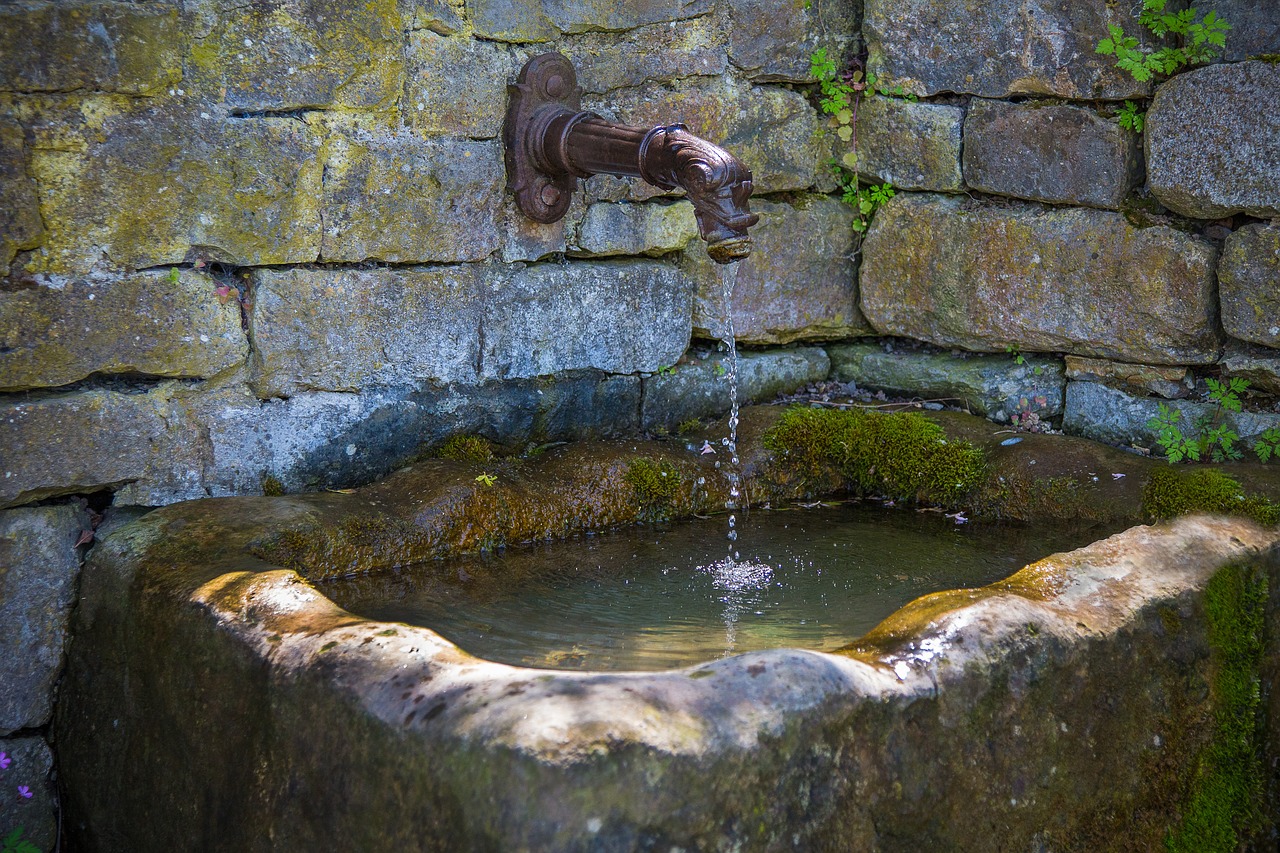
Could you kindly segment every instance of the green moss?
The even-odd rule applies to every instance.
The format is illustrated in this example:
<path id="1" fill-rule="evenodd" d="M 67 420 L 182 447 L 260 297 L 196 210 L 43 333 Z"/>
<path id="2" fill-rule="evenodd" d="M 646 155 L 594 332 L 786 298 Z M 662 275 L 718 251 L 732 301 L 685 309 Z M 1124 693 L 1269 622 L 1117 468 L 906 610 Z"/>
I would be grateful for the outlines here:
<path id="1" fill-rule="evenodd" d="M 1206 468 L 1181 472 L 1171 467 L 1159 467 L 1154 470 L 1143 492 L 1143 512 L 1149 519 L 1160 520 L 1195 512 L 1206 512 L 1246 517 L 1266 526 L 1273 526 L 1280 522 L 1280 506 L 1261 496 L 1245 494 L 1239 482 L 1216 469 Z"/>
<path id="2" fill-rule="evenodd" d="M 765 446 L 777 454 L 776 467 L 790 477 L 799 477 L 809 492 L 820 492 L 837 485 L 861 493 L 879 493 L 895 499 L 953 505 L 972 491 L 984 478 L 985 466 L 981 451 L 964 441 L 949 441 L 941 427 L 918 413 L 885 413 L 796 407 L 788 409 L 764 438 Z"/>
<path id="3" fill-rule="evenodd" d="M 261 478 L 260 483 L 263 495 L 270 497 L 276 497 L 285 495 L 285 489 L 282 481 L 272 475 L 264 473 Z"/>
<path id="4" fill-rule="evenodd" d="M 670 518 L 684 481 L 679 471 L 671 462 L 664 460 L 655 461 L 647 458 L 638 457 L 629 462 L 622 480 L 631 488 L 634 501 L 641 510 L 642 516 L 650 520 Z"/>
<path id="5" fill-rule="evenodd" d="M 1207 585 L 1205 597 L 1210 644 L 1215 673 L 1211 687 L 1214 710 L 1213 739 L 1198 758 L 1190 799 L 1183 811 L 1181 824 L 1167 837 L 1166 846 L 1170 853 L 1230 853 L 1261 829 L 1264 785 L 1260 749 L 1259 709 L 1261 702 L 1259 666 L 1263 649 L 1264 611 L 1267 593 L 1265 577 L 1252 567 L 1228 566 L 1217 572 Z"/>
<path id="6" fill-rule="evenodd" d="M 677 425 L 676 434 L 681 436 L 695 432 L 701 428 L 702 424 L 699 419 L 694 418 L 685 421 Z"/>
<path id="7" fill-rule="evenodd" d="M 480 436 L 459 434 L 452 436 L 438 448 L 435 455 L 440 458 L 457 461 L 481 463 L 491 461 L 494 455 L 492 442 Z"/>

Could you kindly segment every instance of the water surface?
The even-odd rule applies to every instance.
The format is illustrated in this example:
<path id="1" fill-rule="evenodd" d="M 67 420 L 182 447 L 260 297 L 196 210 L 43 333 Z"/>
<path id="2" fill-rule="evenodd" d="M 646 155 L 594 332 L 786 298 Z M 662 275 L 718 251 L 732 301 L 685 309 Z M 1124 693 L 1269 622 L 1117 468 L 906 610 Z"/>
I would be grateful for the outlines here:
<path id="1" fill-rule="evenodd" d="M 1100 533 L 964 522 L 935 513 L 849 504 L 817 508 L 740 513 L 734 560 L 725 556 L 725 517 L 632 528 L 545 545 L 510 548 L 498 554 L 432 562 L 387 575 L 343 580 L 325 585 L 322 590 L 344 608 L 368 618 L 430 627 L 472 654 L 512 665 L 600 670 L 655 670 L 689 665 L 740 652 L 778 647 L 832 650 L 865 633 L 900 606 L 921 595 L 938 590 L 986 585 L 1044 556 L 1090 543 Z"/>

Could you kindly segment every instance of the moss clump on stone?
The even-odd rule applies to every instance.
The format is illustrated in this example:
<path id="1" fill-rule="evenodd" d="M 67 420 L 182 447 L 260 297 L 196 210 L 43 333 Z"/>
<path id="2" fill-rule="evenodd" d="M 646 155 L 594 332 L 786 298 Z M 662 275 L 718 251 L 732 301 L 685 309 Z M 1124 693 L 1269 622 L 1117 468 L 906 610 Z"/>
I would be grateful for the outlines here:
<path id="1" fill-rule="evenodd" d="M 1280 522 L 1280 506 L 1262 496 L 1245 494 L 1239 482 L 1216 469 L 1209 468 L 1180 472 L 1171 467 L 1160 467 L 1153 472 L 1143 492 L 1143 512 L 1151 520 L 1162 520 L 1193 512 L 1206 512 L 1250 518 L 1265 526 L 1273 526 Z"/>
<path id="2" fill-rule="evenodd" d="M 693 418 L 684 421 L 677 426 L 676 430 L 676 434 L 682 436 L 698 431 L 702 427 L 702 423 L 698 418 Z"/>
<path id="3" fill-rule="evenodd" d="M 1261 702 L 1259 667 L 1261 661 L 1267 591 L 1265 578 L 1253 567 L 1226 566 L 1212 577 L 1204 594 L 1214 673 L 1211 688 L 1214 709 L 1212 740 L 1199 756 L 1189 800 L 1184 808 L 1180 825 L 1169 835 L 1166 846 L 1170 853 L 1230 853 L 1258 832 L 1264 822 L 1260 807 L 1264 793 L 1258 710 Z"/>
<path id="4" fill-rule="evenodd" d="M 623 475 L 623 481 L 631 488 L 634 500 L 645 518 L 652 520 L 662 520 L 671 516 L 683 483 L 680 471 L 671 462 L 664 460 L 656 461 L 638 456 L 629 463 Z"/>
<path id="5" fill-rule="evenodd" d="M 260 485 L 264 496 L 273 497 L 283 496 L 285 493 L 285 488 L 281 480 L 272 475 L 264 473 L 261 478 Z"/>
<path id="6" fill-rule="evenodd" d="M 494 455 L 492 442 L 480 436 L 459 434 L 451 437 L 435 451 L 437 457 L 454 461 L 483 463 L 492 460 Z"/>
<path id="7" fill-rule="evenodd" d="M 985 465 L 982 453 L 966 441 L 949 441 L 940 425 L 917 413 L 891 413 L 794 407 L 786 411 L 764 438 L 765 446 L 777 454 L 777 463 L 790 477 L 798 477 L 812 493 L 834 485 L 865 494 L 876 493 L 898 500 L 954 505 L 972 491 L 984 478 Z"/>

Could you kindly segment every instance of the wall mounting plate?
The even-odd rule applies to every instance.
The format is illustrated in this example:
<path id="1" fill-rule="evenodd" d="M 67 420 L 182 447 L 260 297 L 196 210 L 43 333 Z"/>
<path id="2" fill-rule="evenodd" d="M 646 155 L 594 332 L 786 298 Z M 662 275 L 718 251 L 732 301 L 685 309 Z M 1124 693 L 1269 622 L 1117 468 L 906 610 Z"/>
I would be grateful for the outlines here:
<path id="1" fill-rule="evenodd" d="M 510 98 L 503 134 L 509 189 L 515 194 L 517 205 L 526 216 L 541 223 L 551 223 L 563 218 L 577 188 L 577 177 L 571 173 L 551 174 L 541 166 L 532 148 L 534 141 L 542 138 L 541 127 L 557 116 L 580 110 L 582 90 L 577 84 L 576 73 L 570 61 L 560 53 L 548 53 L 530 59 L 521 71 L 516 82 L 508 87 Z"/>

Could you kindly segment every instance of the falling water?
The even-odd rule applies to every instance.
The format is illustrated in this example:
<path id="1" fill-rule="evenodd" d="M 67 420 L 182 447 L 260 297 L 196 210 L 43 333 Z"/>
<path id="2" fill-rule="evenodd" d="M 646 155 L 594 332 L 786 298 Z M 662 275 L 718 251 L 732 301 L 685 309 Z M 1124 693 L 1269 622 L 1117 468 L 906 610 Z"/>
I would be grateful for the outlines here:
<path id="1" fill-rule="evenodd" d="M 722 340 L 728 352 L 727 378 L 729 382 L 730 397 L 729 434 L 721 441 L 729 453 L 729 464 L 725 472 L 729 485 L 729 497 L 725 504 L 729 512 L 727 539 L 732 543 L 737 540 L 736 511 L 741 489 L 740 462 L 737 452 L 737 428 L 739 420 L 739 408 L 737 388 L 738 362 L 736 348 L 736 338 L 732 313 L 732 292 L 736 277 L 736 263 L 721 265 L 721 286 Z M 736 556 L 731 543 L 730 548 L 730 560 Z"/>
<path id="2" fill-rule="evenodd" d="M 736 513 L 740 501 L 742 484 L 737 446 L 737 429 L 739 421 L 738 384 L 738 361 L 732 311 L 732 292 L 736 279 L 736 263 L 721 265 L 721 290 L 722 340 L 728 352 L 727 378 L 730 392 L 729 434 L 721 440 L 728 453 L 728 465 L 722 467 L 720 462 L 715 463 L 725 475 L 730 487 L 725 505 L 728 512 L 728 554 L 722 559 L 706 567 L 712 576 L 715 587 L 726 593 L 719 599 L 724 605 L 725 655 L 736 652 L 738 623 L 751 596 L 771 583 L 773 572 L 772 565 L 751 560 L 743 561 L 736 547 L 738 536 Z"/>

